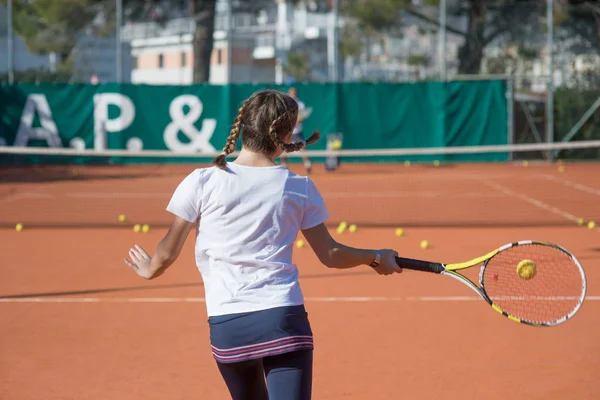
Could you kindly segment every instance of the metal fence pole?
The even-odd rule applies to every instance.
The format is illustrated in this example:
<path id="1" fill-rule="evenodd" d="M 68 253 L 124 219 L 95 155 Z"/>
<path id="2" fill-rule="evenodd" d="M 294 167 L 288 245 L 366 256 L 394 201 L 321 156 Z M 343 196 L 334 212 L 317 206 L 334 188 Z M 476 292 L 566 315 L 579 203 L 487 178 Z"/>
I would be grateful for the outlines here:
<path id="1" fill-rule="evenodd" d="M 116 0 L 116 79 L 118 83 L 122 83 L 123 71 L 123 66 L 122 43 L 121 37 L 122 17 L 122 0 Z"/>
<path id="2" fill-rule="evenodd" d="M 510 145 L 514 144 L 514 102 L 515 98 L 514 91 L 514 81 L 512 78 L 508 78 L 507 81 L 507 140 L 507 144 Z M 513 154 L 509 152 L 509 159 L 512 160 Z"/>
<path id="3" fill-rule="evenodd" d="M 227 67 L 226 76 L 226 84 L 231 84 L 232 76 L 232 69 L 233 63 L 232 63 L 233 29 L 233 4 L 232 0 L 228 0 L 227 13 L 227 19 L 226 23 L 227 25 L 226 29 L 227 41 L 227 56 L 226 69 Z"/>
<path id="4" fill-rule="evenodd" d="M 440 26 L 439 39 L 441 48 L 440 52 L 441 80 L 446 82 L 447 78 L 447 61 L 446 50 L 447 52 L 446 44 L 446 27 L 447 13 L 446 0 L 441 0 L 439 8 L 440 18 Z"/>
<path id="5" fill-rule="evenodd" d="M 7 7 L 7 26 L 8 32 L 7 37 L 8 43 L 8 55 L 7 59 L 8 67 L 8 80 L 11 85 L 14 81 L 14 53 L 13 14 L 12 0 L 8 0 Z"/>
<path id="6" fill-rule="evenodd" d="M 328 55 L 329 77 L 330 82 L 337 82 L 339 78 L 338 75 L 339 70 L 338 51 L 338 39 L 337 41 L 338 33 L 338 0 L 333 0 L 332 9 L 330 15 L 330 20 L 328 36 Z"/>
<path id="7" fill-rule="evenodd" d="M 554 142 L 554 64 L 553 45 L 554 23 L 553 5 L 554 1 L 552 0 L 547 0 L 547 39 L 548 73 L 547 96 L 546 110 L 547 118 L 547 142 L 551 143 Z M 553 159 L 552 154 L 550 154 L 550 158 Z"/>

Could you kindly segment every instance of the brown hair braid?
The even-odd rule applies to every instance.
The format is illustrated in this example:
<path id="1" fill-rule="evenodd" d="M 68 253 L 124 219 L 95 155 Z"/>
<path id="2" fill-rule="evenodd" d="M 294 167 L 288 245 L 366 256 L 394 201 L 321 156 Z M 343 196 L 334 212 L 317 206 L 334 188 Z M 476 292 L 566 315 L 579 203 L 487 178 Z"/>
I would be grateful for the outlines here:
<path id="1" fill-rule="evenodd" d="M 213 164 L 222 169 L 226 168 L 226 157 L 235 150 L 235 145 L 243 126 L 242 141 L 244 148 L 257 153 L 272 155 L 280 148 L 287 152 L 301 151 L 307 145 L 315 142 L 320 138 L 320 134 L 317 130 L 306 142 L 292 143 L 285 143 L 281 138 L 293 131 L 298 119 L 298 102 L 287 94 L 276 90 L 266 89 L 255 93 L 243 103 L 239 110 L 222 153 L 213 160 Z"/>
<path id="2" fill-rule="evenodd" d="M 299 151 L 305 148 L 307 144 L 311 144 L 317 141 L 320 137 L 320 132 L 316 130 L 314 132 L 306 141 L 301 141 L 294 143 L 284 143 L 279 137 L 277 130 L 279 126 L 284 124 L 286 125 L 291 122 L 287 120 L 291 118 L 291 112 L 289 111 L 280 116 L 271 123 L 269 130 L 269 135 L 275 144 L 280 147 L 286 152 L 292 152 Z M 297 120 L 297 108 L 295 109 Z M 295 124 L 295 121 L 291 121 L 292 122 Z"/>
<path id="3" fill-rule="evenodd" d="M 235 146 L 238 138 L 240 134 L 242 125 L 242 121 L 244 116 L 246 105 L 248 104 L 248 100 L 242 104 L 242 105 L 239 109 L 233 125 L 224 147 L 222 153 L 213 160 L 213 165 L 215 165 L 224 170 L 226 166 L 226 157 L 235 151 Z"/>

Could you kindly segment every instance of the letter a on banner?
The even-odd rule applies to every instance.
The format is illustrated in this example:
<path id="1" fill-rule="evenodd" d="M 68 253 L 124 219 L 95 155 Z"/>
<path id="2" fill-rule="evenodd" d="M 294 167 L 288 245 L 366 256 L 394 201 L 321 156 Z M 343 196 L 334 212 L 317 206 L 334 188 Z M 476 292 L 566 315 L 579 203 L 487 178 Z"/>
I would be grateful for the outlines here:
<path id="1" fill-rule="evenodd" d="M 14 145 L 20 147 L 27 146 L 29 142 L 34 139 L 47 141 L 46 142 L 49 147 L 62 147 L 62 143 L 48 103 L 44 94 L 33 94 L 28 96 L 24 107 Z M 39 116 L 41 127 L 32 127 L 35 113 Z"/>

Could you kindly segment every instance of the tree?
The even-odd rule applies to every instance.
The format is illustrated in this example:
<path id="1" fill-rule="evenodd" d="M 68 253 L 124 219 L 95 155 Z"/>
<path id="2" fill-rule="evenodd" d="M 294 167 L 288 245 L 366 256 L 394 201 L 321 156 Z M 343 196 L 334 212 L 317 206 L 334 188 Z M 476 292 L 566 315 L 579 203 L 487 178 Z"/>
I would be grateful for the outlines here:
<path id="1" fill-rule="evenodd" d="M 58 57 L 57 62 L 57 69 L 66 69 L 70 68 L 71 57 L 72 51 L 76 44 L 79 33 L 90 24 L 97 11 L 93 6 L 94 0 L 32 0 L 28 1 L 15 1 L 13 8 L 14 31 L 23 38 L 29 49 L 33 52 L 40 54 L 56 53 Z M 8 0 L 1 0 L 2 5 L 6 4 Z"/>
<path id="2" fill-rule="evenodd" d="M 546 2 L 531 0 L 447 0 L 448 15 L 463 18 L 466 22 L 466 29 L 451 25 L 446 25 L 447 31 L 463 37 L 464 41 L 459 50 L 458 74 L 478 74 L 480 70 L 485 48 L 494 41 L 503 40 L 526 43 L 543 40 L 544 29 L 540 27 L 546 12 Z M 440 0 L 427 0 L 422 2 L 429 7 L 414 6 L 412 0 L 342 0 L 343 5 L 342 10 L 345 14 L 358 19 L 362 26 L 387 31 L 401 24 L 402 14 L 411 16 L 425 23 L 439 28 L 438 9 Z M 598 47 L 600 24 L 600 1 L 565 0 L 557 4 L 555 15 L 565 12 L 570 18 L 562 20 L 560 27 L 561 36 L 557 32 L 557 39 L 571 40 L 574 46 Z"/>

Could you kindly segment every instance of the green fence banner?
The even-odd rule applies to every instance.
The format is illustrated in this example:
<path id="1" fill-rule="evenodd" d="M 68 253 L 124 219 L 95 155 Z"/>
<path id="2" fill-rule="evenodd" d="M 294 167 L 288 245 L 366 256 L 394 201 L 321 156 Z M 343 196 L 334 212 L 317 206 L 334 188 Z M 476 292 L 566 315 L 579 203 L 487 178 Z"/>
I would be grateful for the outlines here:
<path id="1" fill-rule="evenodd" d="M 201 85 L 181 86 L 58 84 L 0 84 L 0 145 L 36 147 L 142 151 L 147 150 L 167 150 L 177 153 L 211 153 L 222 149 L 240 104 L 255 91 L 265 88 L 287 91 L 288 86 L 266 85 Z M 507 144 L 507 112 L 506 85 L 504 81 L 478 81 L 474 82 L 429 82 L 394 84 L 381 83 L 297 84 L 298 96 L 313 111 L 304 124 L 305 136 L 318 128 L 324 137 L 329 133 L 343 133 L 344 149 L 357 149 L 500 145 Z M 442 160 L 504 160 L 508 156 L 502 152 L 488 154 L 435 156 Z M 152 162 L 174 162 L 183 160 L 173 157 L 144 160 Z M 322 151 L 327 143 L 324 139 L 309 149 Z M 15 161 L 10 156 L 0 153 L 5 163 Z M 135 162 L 127 157 L 120 157 L 120 163 Z M 39 162 L 40 158 L 31 156 L 27 162 Z M 419 159 L 419 157 L 402 157 L 402 159 Z"/>

